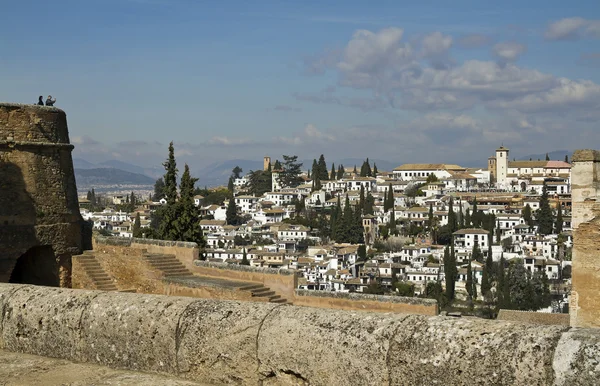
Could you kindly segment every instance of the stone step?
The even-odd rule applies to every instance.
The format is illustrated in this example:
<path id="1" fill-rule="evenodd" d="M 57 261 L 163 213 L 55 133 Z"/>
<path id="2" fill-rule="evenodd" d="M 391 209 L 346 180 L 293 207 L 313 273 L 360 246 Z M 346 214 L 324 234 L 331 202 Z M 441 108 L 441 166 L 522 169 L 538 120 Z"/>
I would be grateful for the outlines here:
<path id="1" fill-rule="evenodd" d="M 252 292 L 252 296 L 255 297 L 269 297 L 275 295 L 275 292 L 273 291 L 263 291 L 259 292 Z"/>
<path id="2" fill-rule="evenodd" d="M 271 303 L 286 304 L 292 304 L 288 302 L 287 301 L 287 300 L 283 298 L 278 298 L 280 299 L 270 300 Z"/>
<path id="3" fill-rule="evenodd" d="M 249 291 L 253 293 L 258 292 L 269 291 L 270 289 L 270 288 L 263 285 L 259 286 L 261 287 L 254 289 L 252 289 Z"/>
<path id="4" fill-rule="evenodd" d="M 150 263 L 151 266 L 159 268 L 166 267 L 185 267 L 184 265 L 179 262 L 163 262 L 159 263 Z"/>
<path id="5" fill-rule="evenodd" d="M 191 272 L 187 271 L 171 271 L 169 272 L 165 272 L 164 271 L 163 276 L 168 277 L 172 277 L 189 276 L 193 276 L 193 274 Z"/>
<path id="6" fill-rule="evenodd" d="M 258 290 L 256 289 L 267 288 L 260 284 L 250 284 L 252 285 L 248 285 L 241 287 L 239 287 L 239 290 L 245 291 Z"/>

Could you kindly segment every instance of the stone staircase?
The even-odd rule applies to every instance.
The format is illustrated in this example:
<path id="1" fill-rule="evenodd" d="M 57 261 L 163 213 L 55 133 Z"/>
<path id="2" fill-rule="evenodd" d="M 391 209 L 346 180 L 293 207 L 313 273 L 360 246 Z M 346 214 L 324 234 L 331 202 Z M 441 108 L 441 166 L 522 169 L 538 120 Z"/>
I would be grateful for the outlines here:
<path id="1" fill-rule="evenodd" d="M 172 254 L 157 254 L 145 253 L 143 257 L 144 259 L 152 268 L 161 272 L 164 278 L 170 278 L 177 277 L 177 278 L 194 277 L 193 273 L 189 270 Z"/>
<path id="2" fill-rule="evenodd" d="M 113 279 L 107 274 L 93 254 L 93 251 L 85 251 L 82 255 L 75 257 L 82 268 L 95 285 L 96 289 L 104 291 L 118 291 Z"/>
<path id="3" fill-rule="evenodd" d="M 261 284 L 250 284 L 239 288 L 239 290 L 246 291 L 250 291 L 253 297 L 261 297 L 268 298 L 269 302 L 273 303 L 286 304 L 291 304 L 286 299 L 281 297 L 281 296 L 276 294 L 275 291 L 270 290 L 270 288 L 265 286 Z"/>

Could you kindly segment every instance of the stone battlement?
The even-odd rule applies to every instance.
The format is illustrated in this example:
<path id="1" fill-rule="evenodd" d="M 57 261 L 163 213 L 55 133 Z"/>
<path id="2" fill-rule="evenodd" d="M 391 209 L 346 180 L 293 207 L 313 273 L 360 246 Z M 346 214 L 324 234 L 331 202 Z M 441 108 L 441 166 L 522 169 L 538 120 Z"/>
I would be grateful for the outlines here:
<path id="1" fill-rule="evenodd" d="M 103 365 L 115 368 L 163 373 L 205 383 L 351 385 L 414 385 L 418 384 L 593 385 L 600 379 L 600 330 L 483 320 L 474 318 L 430 317 L 420 315 L 363 313 L 264 303 L 239 302 L 137 294 L 76 290 L 22 285 L 0 284 L 0 349 Z"/>

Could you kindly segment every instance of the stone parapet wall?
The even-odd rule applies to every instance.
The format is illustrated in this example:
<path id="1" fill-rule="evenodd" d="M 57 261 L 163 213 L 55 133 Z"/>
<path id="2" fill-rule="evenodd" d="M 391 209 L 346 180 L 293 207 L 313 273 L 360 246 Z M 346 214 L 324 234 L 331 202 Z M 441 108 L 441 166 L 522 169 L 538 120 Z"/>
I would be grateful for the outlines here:
<path id="1" fill-rule="evenodd" d="M 263 268 L 229 264 L 225 263 L 215 263 L 196 260 L 191 271 L 199 275 L 246 282 L 259 283 L 271 289 L 284 298 L 290 301 L 294 299 L 297 286 L 297 273 L 295 270 L 281 269 Z"/>
<path id="2" fill-rule="evenodd" d="M 570 318 L 569 314 L 553 313 L 547 313 L 526 311 L 510 310 L 500 309 L 498 315 L 497 320 L 520 322 L 537 324 L 570 326 Z"/>
<path id="3" fill-rule="evenodd" d="M 198 259 L 199 255 L 199 249 L 197 243 L 191 242 L 172 241 L 136 238 L 108 237 L 98 235 L 94 237 L 94 250 L 99 249 L 113 247 L 112 250 L 116 250 L 114 247 L 121 247 L 131 251 L 137 250 L 140 255 L 144 252 L 156 254 L 169 254 L 173 255 L 187 268 L 191 270 L 194 265 L 194 261 Z"/>
<path id="4" fill-rule="evenodd" d="M 438 304 L 436 300 L 410 297 L 390 296 L 324 291 L 296 290 L 295 292 L 294 305 L 324 308 L 360 311 L 405 313 L 427 315 L 433 316 L 438 314 Z"/>
<path id="5" fill-rule="evenodd" d="M 476 319 L 394 314 L 377 314 L 260 303 L 226 301 L 16 285 L 0 284 L 0 349 L 99 364 L 111 367 L 169 374 L 209 384 L 226 384 L 397 385 L 436 384 L 537 385 L 594 385 L 600 378 L 600 330 L 526 324 Z"/>

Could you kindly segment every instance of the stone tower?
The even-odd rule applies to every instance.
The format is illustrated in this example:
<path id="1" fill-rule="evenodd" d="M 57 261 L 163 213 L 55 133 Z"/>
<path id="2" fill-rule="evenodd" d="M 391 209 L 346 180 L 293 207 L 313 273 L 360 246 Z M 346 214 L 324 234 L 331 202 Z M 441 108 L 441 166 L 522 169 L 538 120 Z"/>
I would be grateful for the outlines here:
<path id="1" fill-rule="evenodd" d="M 269 156 L 265 156 L 264 158 L 263 165 L 263 170 L 266 171 L 268 170 L 271 163 L 271 158 Z"/>
<path id="2" fill-rule="evenodd" d="M 502 185 L 506 183 L 507 178 L 509 149 L 502 146 L 496 150 L 496 173 L 495 177 L 497 183 Z"/>
<path id="3" fill-rule="evenodd" d="M 600 151 L 592 150 L 576 150 L 573 155 L 572 182 L 572 217 L 573 237 L 574 241 L 572 255 L 572 287 L 570 303 L 570 313 L 571 327 L 589 327 L 600 328 L 600 257 L 598 250 L 600 243 Z"/>
<path id="4" fill-rule="evenodd" d="M 80 215 L 71 153 L 74 146 L 70 144 L 65 111 L 52 107 L 0 103 L 0 282 L 8 282 L 71 287 L 71 256 L 81 253 L 81 234 L 82 220 Z"/>

